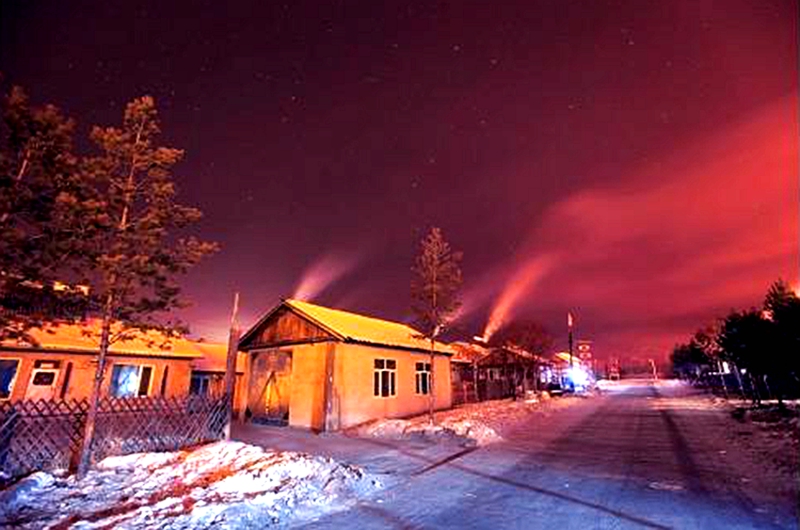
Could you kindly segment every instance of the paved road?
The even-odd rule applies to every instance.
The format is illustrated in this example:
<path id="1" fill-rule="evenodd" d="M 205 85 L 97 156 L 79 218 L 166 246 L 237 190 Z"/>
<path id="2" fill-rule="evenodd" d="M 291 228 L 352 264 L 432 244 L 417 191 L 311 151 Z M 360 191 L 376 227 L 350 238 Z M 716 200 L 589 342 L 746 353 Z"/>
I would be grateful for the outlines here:
<path id="1" fill-rule="evenodd" d="M 696 410 L 680 387 L 640 384 L 547 414 L 537 414 L 504 435 L 508 441 L 470 452 L 458 447 L 393 446 L 338 439 L 321 440 L 331 455 L 363 465 L 369 470 L 384 474 L 388 486 L 383 491 L 349 509 L 307 524 L 310 528 L 672 528 L 798 528 L 791 501 L 772 495 L 770 487 L 758 487 L 759 477 L 745 476 L 751 468 L 723 438 L 731 423 L 718 410 Z"/>

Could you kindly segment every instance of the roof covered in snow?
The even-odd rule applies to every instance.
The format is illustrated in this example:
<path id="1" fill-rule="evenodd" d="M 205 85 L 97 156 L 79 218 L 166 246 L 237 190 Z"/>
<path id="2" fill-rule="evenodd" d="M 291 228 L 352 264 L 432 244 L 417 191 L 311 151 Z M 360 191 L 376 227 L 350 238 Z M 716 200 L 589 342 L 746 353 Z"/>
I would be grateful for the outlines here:
<path id="1" fill-rule="evenodd" d="M 487 357 L 490 353 L 489 349 L 480 345 L 468 342 L 458 341 L 451 345 L 455 351 L 455 354 L 452 359 L 453 362 L 470 363 L 476 362 Z"/>
<path id="2" fill-rule="evenodd" d="M 322 306 L 294 299 L 287 299 L 263 317 L 242 337 L 242 344 L 274 314 L 280 309 L 284 307 L 321 328 L 340 341 L 419 351 L 429 351 L 431 346 L 430 341 L 422 337 L 419 331 L 408 325 L 342 310 Z M 436 352 L 451 355 L 456 352 L 448 345 L 437 341 L 434 348 Z"/>
<path id="3" fill-rule="evenodd" d="M 99 348 L 100 320 L 90 320 L 81 324 L 48 325 L 43 328 L 32 329 L 28 333 L 32 340 L 32 344 L 14 340 L 0 341 L 0 348 L 21 351 L 25 350 L 82 353 L 97 353 Z M 200 358 L 204 353 L 197 343 L 181 337 L 168 339 L 165 335 L 154 331 L 147 332 L 130 332 L 125 339 L 112 344 L 109 351 L 114 355 L 165 357 L 193 359 Z"/>

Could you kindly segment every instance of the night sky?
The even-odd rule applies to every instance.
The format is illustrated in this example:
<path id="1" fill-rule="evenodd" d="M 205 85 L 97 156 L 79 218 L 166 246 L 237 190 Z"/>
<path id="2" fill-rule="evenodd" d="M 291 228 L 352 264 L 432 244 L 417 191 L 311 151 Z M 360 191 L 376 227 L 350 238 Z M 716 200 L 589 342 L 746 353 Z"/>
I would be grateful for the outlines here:
<path id="1" fill-rule="evenodd" d="M 464 252 L 465 306 L 457 327 L 466 335 L 481 333 L 491 312 L 539 320 L 564 344 L 566 309 L 575 309 L 579 337 L 593 339 L 598 356 L 666 356 L 674 343 L 731 309 L 759 304 L 770 283 L 779 277 L 798 283 L 798 3 L 790 0 L 662 1 L 524 1 L 517 4 L 420 2 L 70 2 L 3 0 L 0 15 L 0 64 L 5 86 L 23 84 L 36 102 L 53 102 L 78 119 L 84 134 L 92 124 L 118 124 L 126 101 L 146 93 L 154 96 L 161 111 L 165 141 L 188 152 L 176 173 L 182 199 L 206 212 L 199 232 L 222 245 L 222 251 L 191 272 L 184 285 L 195 306 L 184 314 L 196 335 L 224 340 L 233 290 L 241 290 L 245 325 L 286 295 L 303 294 L 318 302 L 408 321 L 410 268 L 419 240 L 431 225 L 440 226 L 453 245 Z"/>

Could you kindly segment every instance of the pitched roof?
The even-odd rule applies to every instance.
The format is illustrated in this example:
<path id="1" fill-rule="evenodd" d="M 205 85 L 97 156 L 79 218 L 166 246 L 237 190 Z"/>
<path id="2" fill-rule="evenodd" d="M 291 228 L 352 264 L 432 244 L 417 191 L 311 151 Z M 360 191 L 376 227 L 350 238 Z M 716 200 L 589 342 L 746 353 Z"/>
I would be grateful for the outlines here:
<path id="1" fill-rule="evenodd" d="M 410 326 L 400 323 L 318 305 L 303 301 L 291 299 L 286 299 L 276 308 L 271 311 L 243 336 L 243 340 L 254 330 L 267 320 L 280 307 L 285 306 L 323 329 L 342 341 L 421 351 L 430 351 L 430 341 L 421 337 L 419 332 Z M 434 348 L 436 352 L 451 355 L 455 352 L 449 345 L 437 341 Z"/>
<path id="2" fill-rule="evenodd" d="M 470 363 L 476 362 L 485 358 L 490 355 L 490 350 L 483 346 L 476 344 L 460 341 L 452 344 L 452 346 L 456 352 L 452 359 L 453 362 Z"/>
<path id="3" fill-rule="evenodd" d="M 28 333 L 35 342 L 35 345 L 9 340 L 0 342 L 0 346 L 6 349 L 12 348 L 20 350 L 53 351 L 61 351 L 85 353 L 95 353 L 99 350 L 100 320 L 90 320 L 82 324 L 67 324 L 53 325 L 32 329 Z M 114 343 L 109 349 L 109 354 L 118 355 L 164 357 L 195 359 L 203 356 L 203 351 L 197 347 L 197 343 L 184 338 L 173 338 L 164 346 L 166 337 L 158 332 L 152 331 L 146 333 L 138 332 L 133 334 L 130 340 L 125 340 Z"/>

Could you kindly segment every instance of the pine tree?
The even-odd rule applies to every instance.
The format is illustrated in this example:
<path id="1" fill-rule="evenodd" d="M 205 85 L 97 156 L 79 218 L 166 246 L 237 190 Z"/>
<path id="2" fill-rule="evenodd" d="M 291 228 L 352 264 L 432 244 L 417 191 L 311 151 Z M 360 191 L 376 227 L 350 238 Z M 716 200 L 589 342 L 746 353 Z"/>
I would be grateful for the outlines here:
<path id="1" fill-rule="evenodd" d="M 13 87 L 3 101 L 2 132 L 2 146 L 0 150 L 0 338 L 30 340 L 27 331 L 54 319 L 75 320 L 83 317 L 87 308 L 87 301 L 82 290 L 68 288 L 70 283 L 86 265 L 84 246 L 93 227 L 85 214 L 85 208 L 92 208 L 91 191 L 79 171 L 73 149 L 74 121 L 65 117 L 54 105 L 32 106 L 27 95 L 21 87 Z"/>
<path id="2" fill-rule="evenodd" d="M 165 317 L 169 311 L 183 306 L 175 276 L 186 272 L 204 256 L 216 250 L 216 244 L 201 241 L 194 237 L 179 237 L 174 233 L 200 220 L 201 211 L 175 202 L 176 189 L 171 176 L 172 167 L 183 158 L 183 151 L 156 145 L 160 129 L 155 103 L 152 97 L 142 97 L 129 103 L 125 111 L 122 127 L 94 128 L 90 136 L 101 152 L 84 160 L 81 170 L 97 194 L 92 220 L 96 230 L 86 251 L 92 262 L 89 275 L 81 280 L 91 286 L 92 300 L 101 319 L 98 361 L 91 398 L 78 473 L 83 476 L 88 469 L 100 391 L 106 367 L 106 359 L 110 345 L 129 336 L 132 330 L 156 330 L 168 338 L 185 330 L 179 323 Z"/>
<path id="3" fill-rule="evenodd" d="M 412 302 L 412 309 L 416 317 L 415 324 L 422 336 L 430 341 L 430 363 L 431 367 L 429 389 L 429 420 L 433 423 L 435 377 L 434 362 L 435 340 L 450 322 L 460 306 L 459 293 L 462 282 L 460 263 L 463 253 L 453 251 L 439 228 L 433 227 L 421 243 L 419 252 L 412 270 L 414 275 L 411 286 Z"/>

